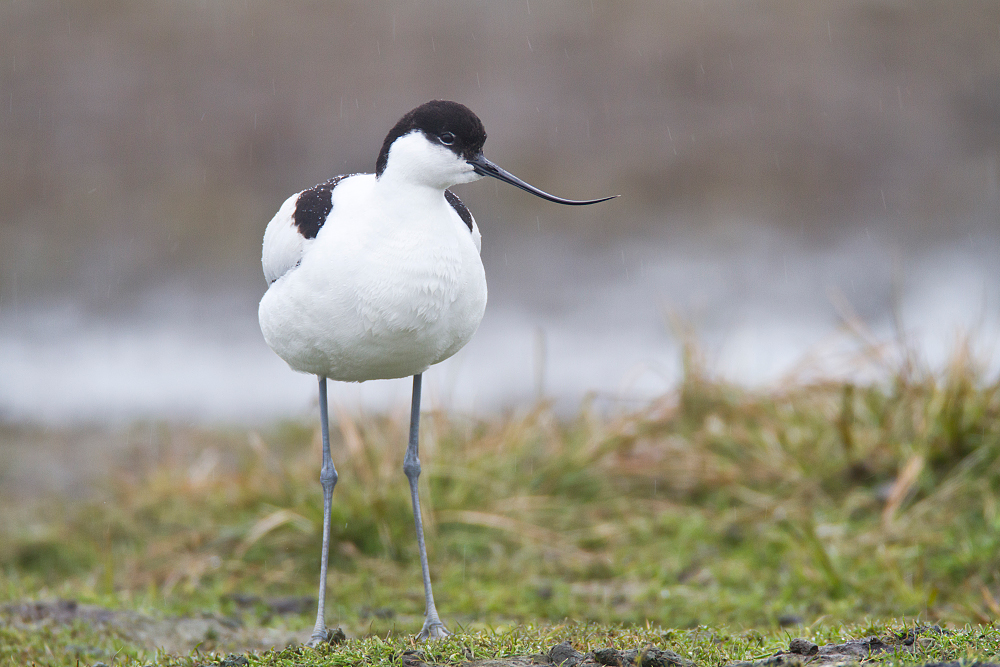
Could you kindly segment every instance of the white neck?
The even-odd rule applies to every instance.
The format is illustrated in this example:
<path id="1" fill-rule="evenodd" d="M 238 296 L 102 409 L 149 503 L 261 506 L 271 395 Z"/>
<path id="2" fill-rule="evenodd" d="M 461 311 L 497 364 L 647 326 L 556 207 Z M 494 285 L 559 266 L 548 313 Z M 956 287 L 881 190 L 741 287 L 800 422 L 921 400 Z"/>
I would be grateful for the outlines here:
<path id="1" fill-rule="evenodd" d="M 379 178 L 379 183 L 397 189 L 416 187 L 430 188 L 440 192 L 455 184 L 471 182 L 481 178 L 467 162 L 445 147 L 433 144 L 420 131 L 414 131 L 395 140 L 390 148 L 386 166 Z"/>

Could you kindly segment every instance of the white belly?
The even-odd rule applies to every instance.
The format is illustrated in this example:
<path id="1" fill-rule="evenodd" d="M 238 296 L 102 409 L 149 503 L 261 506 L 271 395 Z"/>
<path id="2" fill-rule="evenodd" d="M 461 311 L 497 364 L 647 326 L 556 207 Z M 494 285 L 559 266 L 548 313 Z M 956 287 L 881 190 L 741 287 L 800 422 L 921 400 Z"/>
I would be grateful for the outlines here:
<path id="1" fill-rule="evenodd" d="M 360 229 L 335 218 L 328 221 L 302 259 L 301 264 L 274 282 L 262 299 L 259 308 L 260 324 L 267 344 L 294 369 L 348 382 L 412 376 L 453 355 L 472 338 L 484 314 L 487 296 L 485 273 L 471 234 L 464 228 L 447 227 L 443 233 L 434 220 L 412 221 L 404 226 L 376 220 Z"/>

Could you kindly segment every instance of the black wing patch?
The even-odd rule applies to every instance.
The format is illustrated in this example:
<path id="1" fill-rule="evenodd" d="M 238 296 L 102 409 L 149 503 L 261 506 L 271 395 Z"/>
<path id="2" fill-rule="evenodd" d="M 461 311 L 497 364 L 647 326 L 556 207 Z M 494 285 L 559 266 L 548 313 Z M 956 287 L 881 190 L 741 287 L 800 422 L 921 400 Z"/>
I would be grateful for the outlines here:
<path id="1" fill-rule="evenodd" d="M 349 175 L 340 175 L 302 192 L 298 197 L 293 215 L 293 220 L 300 234 L 306 239 L 314 239 L 327 219 L 332 209 L 332 192 L 339 182 Z"/>
<path id="2" fill-rule="evenodd" d="M 473 218 L 469 210 L 460 199 L 459 197 L 449 190 L 445 190 L 444 194 L 447 201 L 458 214 L 471 232 L 473 229 Z"/>

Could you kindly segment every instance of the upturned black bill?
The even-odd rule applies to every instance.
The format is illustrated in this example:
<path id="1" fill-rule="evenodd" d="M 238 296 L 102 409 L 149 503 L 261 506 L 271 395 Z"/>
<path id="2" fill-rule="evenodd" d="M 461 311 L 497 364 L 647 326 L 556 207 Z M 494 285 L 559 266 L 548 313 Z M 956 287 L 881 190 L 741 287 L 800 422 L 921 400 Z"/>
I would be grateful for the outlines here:
<path id="1" fill-rule="evenodd" d="M 488 160 L 481 153 L 467 162 L 473 166 L 476 173 L 485 176 L 489 176 L 505 182 L 549 201 L 567 205 L 586 205 L 598 203 L 615 198 L 617 195 L 590 200 L 574 200 L 562 198 L 549 194 L 527 183 Z"/>

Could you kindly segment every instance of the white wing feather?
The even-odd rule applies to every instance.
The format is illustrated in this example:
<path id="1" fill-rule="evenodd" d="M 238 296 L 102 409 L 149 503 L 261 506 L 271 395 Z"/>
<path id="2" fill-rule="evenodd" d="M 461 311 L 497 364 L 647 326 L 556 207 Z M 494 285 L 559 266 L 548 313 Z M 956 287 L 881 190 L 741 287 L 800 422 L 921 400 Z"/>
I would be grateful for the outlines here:
<path id="1" fill-rule="evenodd" d="M 300 193 L 296 193 L 285 201 L 268 224 L 263 239 L 262 266 L 265 277 L 269 285 L 300 263 L 306 241 L 294 223 L 293 217 L 296 207 L 296 203 Z"/>
<path id="2" fill-rule="evenodd" d="M 473 222 L 471 231 L 474 243 L 478 252 L 481 254 L 481 247 L 482 243 L 480 230 L 473 216 Z"/>

